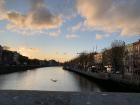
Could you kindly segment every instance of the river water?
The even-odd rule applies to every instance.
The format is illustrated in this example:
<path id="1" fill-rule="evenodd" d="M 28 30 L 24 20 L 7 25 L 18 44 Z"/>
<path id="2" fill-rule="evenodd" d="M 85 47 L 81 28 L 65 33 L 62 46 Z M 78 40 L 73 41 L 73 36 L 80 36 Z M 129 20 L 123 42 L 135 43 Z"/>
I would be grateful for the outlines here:
<path id="1" fill-rule="evenodd" d="M 0 75 L 0 90 L 33 90 L 50 91 L 85 91 L 100 92 L 101 90 L 101 89 L 97 84 L 92 81 L 89 80 L 84 77 L 72 72 L 68 71 L 62 69 L 62 67 L 45 67 L 47 68 L 42 68 L 31 70 L 26 71 L 22 72 L 18 72 L 4 75 Z"/>

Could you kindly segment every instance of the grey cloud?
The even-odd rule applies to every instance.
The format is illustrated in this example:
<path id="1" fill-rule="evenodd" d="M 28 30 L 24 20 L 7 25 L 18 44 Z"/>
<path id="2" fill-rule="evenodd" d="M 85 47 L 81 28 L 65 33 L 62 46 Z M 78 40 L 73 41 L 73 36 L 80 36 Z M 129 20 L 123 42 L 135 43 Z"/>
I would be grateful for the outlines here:
<path id="1" fill-rule="evenodd" d="M 9 21 L 9 25 L 8 23 L 7 28 L 13 30 L 11 29 L 17 28 L 17 29 L 19 28 L 23 30 L 25 29 L 26 30 L 41 30 L 53 28 L 56 28 L 60 26 L 62 22 L 62 20 L 60 16 L 57 16 L 50 12 L 44 4 L 44 0 L 31 0 L 31 9 L 27 12 L 29 13 L 23 14 L 22 13 L 15 11 L 13 11 L 5 9 L 4 8 L 4 3 L 0 5 L 1 7 L 0 6 L 1 11 L 3 8 L 4 10 L 4 12 L 0 14 L 1 15 L 0 18 L 3 14 L 4 17 L 1 19 L 5 20 L 8 20 Z"/>

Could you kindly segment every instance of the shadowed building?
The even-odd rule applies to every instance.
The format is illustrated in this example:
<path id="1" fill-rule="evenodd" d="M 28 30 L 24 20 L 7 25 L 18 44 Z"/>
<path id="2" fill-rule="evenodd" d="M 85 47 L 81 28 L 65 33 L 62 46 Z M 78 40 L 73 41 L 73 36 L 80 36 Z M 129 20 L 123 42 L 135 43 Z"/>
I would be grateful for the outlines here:
<path id="1" fill-rule="evenodd" d="M 2 54 L 3 48 L 0 44 L 0 64 L 2 64 Z"/>
<path id="2" fill-rule="evenodd" d="M 134 70 L 133 65 L 134 67 L 133 61 L 134 63 L 133 54 L 133 44 L 129 44 L 126 46 L 126 50 L 127 54 L 125 58 L 125 63 L 124 61 L 125 65 L 125 74 L 130 75 L 133 73 L 133 68 Z"/>
<path id="3" fill-rule="evenodd" d="M 2 63 L 6 65 L 11 65 L 13 62 L 13 53 L 12 52 L 7 50 L 3 50 L 2 57 Z"/>
<path id="4" fill-rule="evenodd" d="M 133 42 L 133 47 L 134 61 L 134 71 L 135 73 L 140 74 L 140 40 L 134 43 Z"/>
<path id="5" fill-rule="evenodd" d="M 13 52 L 13 61 L 17 66 L 19 63 L 19 58 L 20 54 L 16 52 Z"/>

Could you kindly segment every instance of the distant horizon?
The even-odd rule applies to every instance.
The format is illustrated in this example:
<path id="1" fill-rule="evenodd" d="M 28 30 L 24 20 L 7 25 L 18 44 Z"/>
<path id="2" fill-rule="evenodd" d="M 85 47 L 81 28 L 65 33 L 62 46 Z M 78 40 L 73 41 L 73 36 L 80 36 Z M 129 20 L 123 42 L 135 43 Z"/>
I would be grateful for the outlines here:
<path id="1" fill-rule="evenodd" d="M 0 3 L 0 45 L 4 46 L 8 46 L 10 51 L 16 51 L 23 55 L 28 57 L 34 60 L 34 58 L 44 60 L 44 59 L 49 60 L 53 59 L 57 61 L 62 62 L 68 61 L 74 58 L 80 53 L 86 51 L 91 53 L 94 49 L 98 52 L 102 51 L 102 49 L 110 47 L 111 42 L 115 40 L 120 40 L 125 41 L 126 44 L 130 44 L 139 40 L 140 38 L 140 12 L 138 12 L 140 9 L 140 0 L 133 0 L 135 1 L 129 0 L 105 0 L 107 1 L 101 0 L 61 0 L 61 2 L 57 0 L 12 0 L 14 1 L 8 0 L 1 0 Z"/>
<path id="2" fill-rule="evenodd" d="M 111 42 L 110 45 L 110 46 L 109 46 L 105 48 L 101 49 L 101 51 L 96 51 L 96 49 L 94 50 L 88 51 L 90 52 L 84 51 L 77 53 L 77 54 L 74 58 L 70 58 L 72 59 L 65 61 L 60 61 L 55 59 L 49 58 L 51 59 L 46 59 L 32 58 L 28 57 L 30 56 L 23 55 L 19 52 L 15 50 L 11 50 L 9 46 L 5 46 L 4 44 L 4 46 L 0 45 L 0 46 L 9 48 L 7 50 L 19 53 L 20 54 L 23 56 L 25 56 L 29 58 L 30 59 L 36 59 L 41 60 L 45 60 L 49 61 L 50 60 L 54 60 L 58 62 L 63 63 L 69 61 L 77 57 L 79 54 L 84 53 L 90 53 L 95 52 L 100 53 L 104 50 L 102 49 L 109 49 L 111 47 Z M 138 39 L 138 40 L 132 43 L 127 43 L 125 42 L 126 45 L 132 44 L 139 41 L 140 39 Z M 121 41 L 123 41 L 122 39 Z M 115 41 L 115 40 L 114 39 L 114 41 Z"/>

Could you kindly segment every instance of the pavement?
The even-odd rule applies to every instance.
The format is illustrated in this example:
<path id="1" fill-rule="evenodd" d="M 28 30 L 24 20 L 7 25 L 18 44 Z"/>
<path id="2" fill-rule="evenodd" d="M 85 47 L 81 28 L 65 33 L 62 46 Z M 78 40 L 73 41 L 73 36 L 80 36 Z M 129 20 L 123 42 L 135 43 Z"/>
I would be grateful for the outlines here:
<path id="1" fill-rule="evenodd" d="M 87 92 L 58 92 L 40 91 L 25 91 L 7 90 L 0 90 L 0 105 L 140 105 L 140 93 L 111 93 L 101 92 L 97 93 Z"/>

